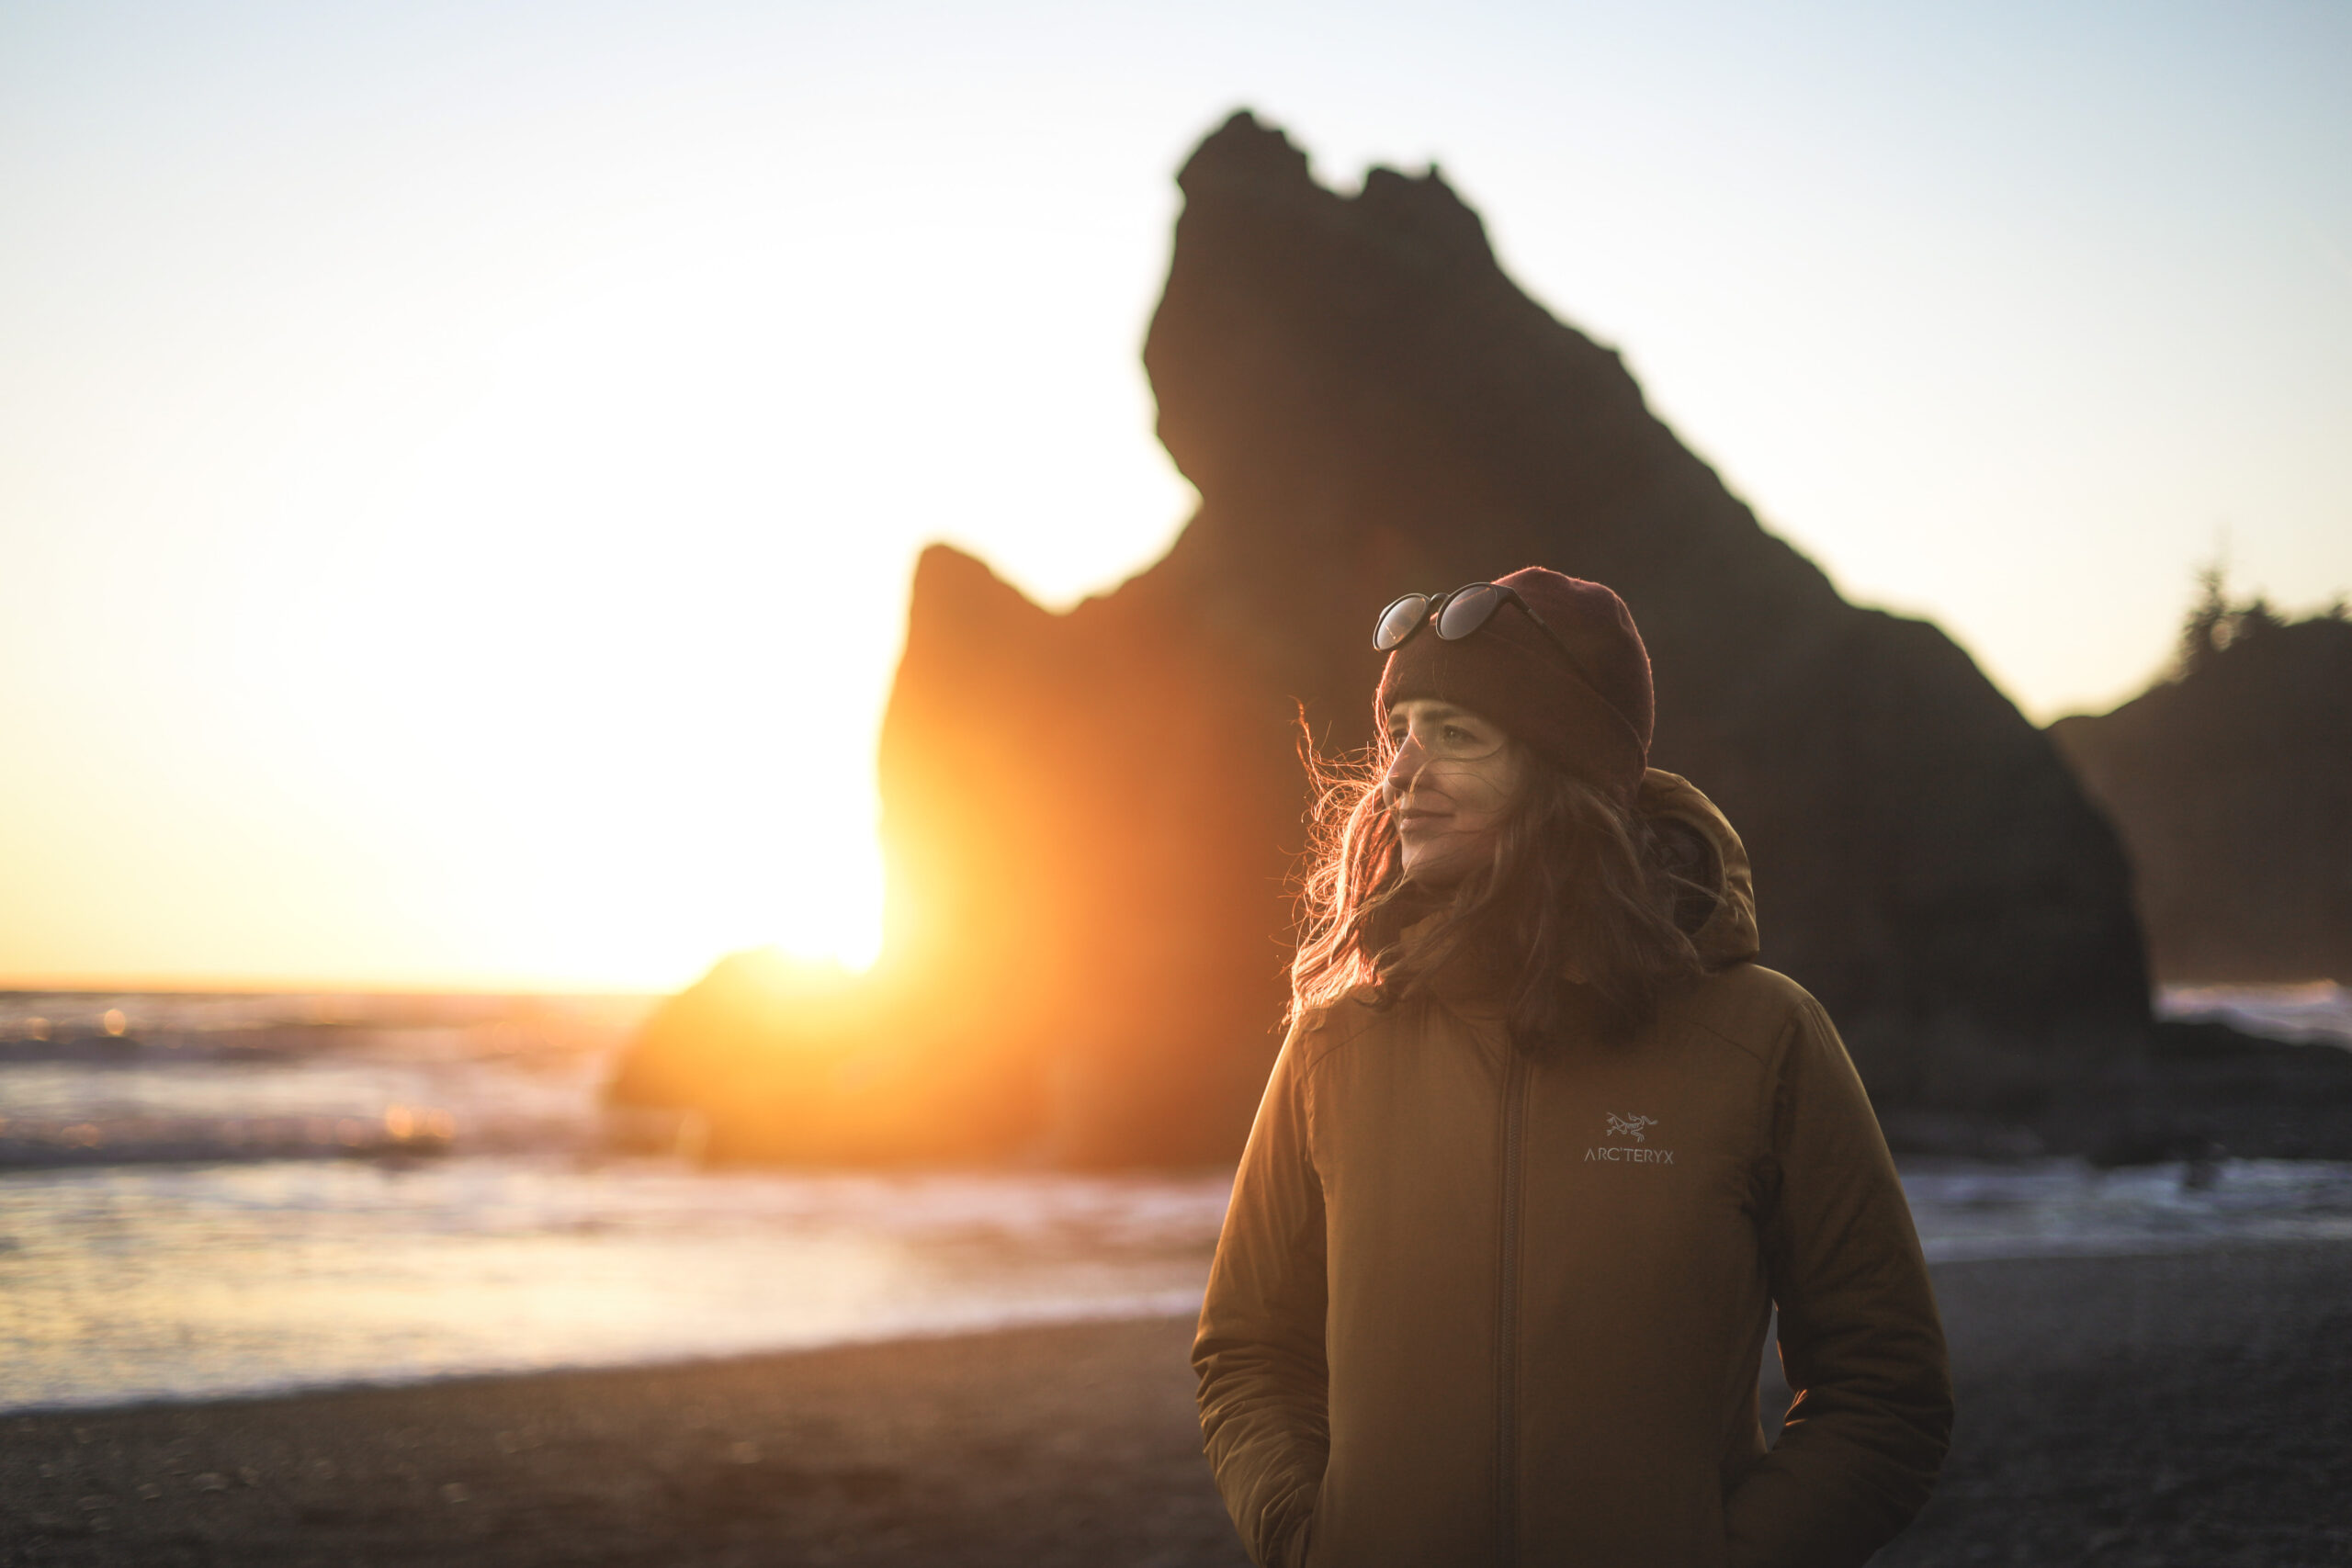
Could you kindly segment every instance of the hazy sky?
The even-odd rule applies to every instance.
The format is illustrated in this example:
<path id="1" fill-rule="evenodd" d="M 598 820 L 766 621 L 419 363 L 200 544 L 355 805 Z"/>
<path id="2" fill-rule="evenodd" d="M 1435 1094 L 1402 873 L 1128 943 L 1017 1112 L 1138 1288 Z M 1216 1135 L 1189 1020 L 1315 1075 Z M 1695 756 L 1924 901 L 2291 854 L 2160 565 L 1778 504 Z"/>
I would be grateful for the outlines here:
<path id="1" fill-rule="evenodd" d="M 1182 156 L 1237 105 L 1283 124 L 1345 188 L 1373 162 L 1441 165 L 1486 218 L 1508 269 L 1553 310 L 1623 350 L 1662 415 L 1854 599 L 1933 616 L 2038 720 L 2128 697 L 2165 660 L 2197 567 L 2225 545 L 2234 581 L 2300 610 L 2352 585 L 2352 6 L 1325 6 L 230 4 L 0 4 L 0 976 L 133 976 L 369 983 L 674 986 L 724 951 L 766 941 L 857 959 L 876 940 L 871 752 L 916 548 L 949 537 L 1057 605 L 1115 582 L 1159 554 L 1193 503 L 1154 442 L 1137 350 L 1164 269 Z"/>

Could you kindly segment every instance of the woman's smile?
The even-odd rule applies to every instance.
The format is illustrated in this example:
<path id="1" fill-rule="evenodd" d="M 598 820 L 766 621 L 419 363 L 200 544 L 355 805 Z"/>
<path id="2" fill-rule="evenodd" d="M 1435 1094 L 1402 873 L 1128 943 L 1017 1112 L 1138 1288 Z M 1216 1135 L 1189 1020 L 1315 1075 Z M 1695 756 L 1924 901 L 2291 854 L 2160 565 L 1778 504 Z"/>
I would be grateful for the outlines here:
<path id="1" fill-rule="evenodd" d="M 1394 751 L 1381 786 L 1397 835 L 1405 876 L 1430 887 L 1455 884 L 1491 856 L 1495 835 L 1518 792 L 1524 769 L 1519 749 L 1495 724 L 1455 705 L 1430 699 L 1417 699 L 1395 704 L 1389 714 L 1389 734 Z"/>

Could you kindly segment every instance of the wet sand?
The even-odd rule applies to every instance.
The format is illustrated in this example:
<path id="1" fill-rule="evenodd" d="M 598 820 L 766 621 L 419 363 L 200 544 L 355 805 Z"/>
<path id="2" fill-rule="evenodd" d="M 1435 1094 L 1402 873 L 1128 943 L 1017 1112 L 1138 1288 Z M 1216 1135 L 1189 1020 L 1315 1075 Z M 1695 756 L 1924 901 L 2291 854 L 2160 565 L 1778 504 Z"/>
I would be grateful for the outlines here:
<path id="1" fill-rule="evenodd" d="M 1934 1496 L 1913 1528 L 1872 1560 L 1881 1568 L 1984 1563 L 2278 1567 L 2352 1564 L 2352 1246 L 2339 1243 L 2117 1259 L 2052 1259 L 1953 1264 L 1934 1270 L 1952 1351 L 1958 1415 L 1954 1445 Z"/>
<path id="2" fill-rule="evenodd" d="M 293 1564 L 1240 1564 L 1197 1447 L 1183 1320 L 1047 1327 L 674 1367 L 485 1380 L 241 1402 L 0 1418 L 0 1563 Z M 1962 1411 L 1953 1453 L 1935 1501 L 1880 1564 L 2352 1564 L 2352 1247 L 2290 1246 L 2159 1258 L 1976 1262 L 1938 1268 Z"/>

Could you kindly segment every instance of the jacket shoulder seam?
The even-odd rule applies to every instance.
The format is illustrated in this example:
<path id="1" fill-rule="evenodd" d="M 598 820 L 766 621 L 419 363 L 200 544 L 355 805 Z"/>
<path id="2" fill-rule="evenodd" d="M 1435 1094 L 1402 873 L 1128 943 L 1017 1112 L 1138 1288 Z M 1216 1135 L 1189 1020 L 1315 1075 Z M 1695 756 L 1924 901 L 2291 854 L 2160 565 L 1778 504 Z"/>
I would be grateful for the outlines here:
<path id="1" fill-rule="evenodd" d="M 1739 1051 L 1760 1064 L 1769 1063 L 1773 1055 L 1770 1048 L 1760 1049 L 1753 1043 L 1716 1028 L 1703 1021 L 1692 1020 L 1692 1023 L 1698 1030 Z"/>
<path id="2" fill-rule="evenodd" d="M 1299 1037 L 1301 1071 L 1307 1070 L 1370 1029 L 1374 1021 L 1370 1004 L 1353 991 L 1308 1011 L 1302 1022 Z M 1351 1011 L 1367 1016 L 1342 1021 L 1342 1011 Z"/>
<path id="3" fill-rule="evenodd" d="M 1701 1018 L 1692 1018 L 1688 1021 L 1695 1028 L 1747 1055 L 1760 1065 L 1770 1066 L 1777 1057 L 1784 1054 L 1786 1041 L 1807 1008 L 1819 1009 L 1818 1002 L 1792 981 L 1790 985 L 1796 994 L 1785 999 L 1785 1010 L 1770 1032 L 1769 1043 L 1759 1044 L 1754 1041 L 1727 1032 Z M 1762 971 L 1780 977 L 1775 971 Z"/>

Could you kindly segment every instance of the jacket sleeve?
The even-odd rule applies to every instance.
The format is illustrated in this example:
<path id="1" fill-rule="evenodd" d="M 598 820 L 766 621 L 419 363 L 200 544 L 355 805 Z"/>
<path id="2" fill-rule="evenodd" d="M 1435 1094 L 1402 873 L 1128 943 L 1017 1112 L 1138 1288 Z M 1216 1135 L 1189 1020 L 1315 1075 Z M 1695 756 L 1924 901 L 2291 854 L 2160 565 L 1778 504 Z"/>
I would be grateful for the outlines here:
<path id="1" fill-rule="evenodd" d="M 1726 1501 L 1726 1526 L 1733 1568 L 1834 1568 L 1860 1564 L 1911 1520 L 1924 1503 L 1949 1444 L 1951 1395 L 1941 1325 L 1909 1210 L 1866 1093 L 1826 1014 L 1808 997 L 1798 1011 L 1780 1073 L 1771 1117 L 1770 1175 L 1775 1186 L 1761 1218 L 1784 1370 L 1796 1398 L 1777 1444 L 1738 1483 Z"/>
<path id="2" fill-rule="evenodd" d="M 1327 1295 L 1324 1193 L 1309 1148 L 1301 1029 L 1295 1029 L 1278 1056 L 1242 1158 L 1215 1258 L 1193 1356 L 1206 1451 L 1223 1499 L 1254 1562 L 1263 1568 L 1300 1568 L 1329 1450 L 1325 1327 Z"/>

